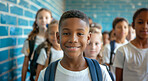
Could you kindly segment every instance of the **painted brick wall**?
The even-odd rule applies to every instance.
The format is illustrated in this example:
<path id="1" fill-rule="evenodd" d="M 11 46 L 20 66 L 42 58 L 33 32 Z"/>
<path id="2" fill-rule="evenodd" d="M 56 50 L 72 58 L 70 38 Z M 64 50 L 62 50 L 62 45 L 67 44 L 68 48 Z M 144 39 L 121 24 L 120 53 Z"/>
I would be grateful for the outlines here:
<path id="1" fill-rule="evenodd" d="M 148 8 L 148 0 L 66 0 L 66 10 L 73 9 L 77 9 L 82 11 L 88 15 L 88 16 L 92 18 L 94 22 L 100 23 L 103 27 L 103 31 L 106 30 L 110 31 L 112 28 L 112 22 L 115 17 L 122 17 L 126 18 L 129 22 L 130 24 L 132 21 L 132 17 L 134 12 L 139 8 L 146 7 Z"/>
<path id="2" fill-rule="evenodd" d="M 0 81 L 21 81 L 21 76 L 22 64 L 24 60 L 24 56 L 21 52 L 21 51 L 24 41 L 25 40 L 32 29 L 32 27 L 34 20 L 35 15 L 37 10 L 41 8 L 42 7 L 47 8 L 51 10 L 55 19 L 59 20 L 60 17 L 65 9 L 64 5 L 66 1 L 62 0 L 0 0 Z M 27 75 L 27 81 L 29 78 L 29 72 Z"/>

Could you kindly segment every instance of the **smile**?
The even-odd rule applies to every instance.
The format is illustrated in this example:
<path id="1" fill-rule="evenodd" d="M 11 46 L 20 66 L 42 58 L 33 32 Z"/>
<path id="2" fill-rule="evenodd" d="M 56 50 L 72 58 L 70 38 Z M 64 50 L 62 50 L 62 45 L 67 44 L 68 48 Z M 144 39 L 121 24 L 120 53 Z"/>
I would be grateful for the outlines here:
<path id="1" fill-rule="evenodd" d="M 79 46 L 66 46 L 67 50 L 72 51 L 76 51 L 81 47 Z"/>
<path id="2" fill-rule="evenodd" d="M 81 46 L 76 46 L 78 47 L 74 46 L 76 47 L 70 46 L 65 46 L 68 48 L 79 48 Z"/>

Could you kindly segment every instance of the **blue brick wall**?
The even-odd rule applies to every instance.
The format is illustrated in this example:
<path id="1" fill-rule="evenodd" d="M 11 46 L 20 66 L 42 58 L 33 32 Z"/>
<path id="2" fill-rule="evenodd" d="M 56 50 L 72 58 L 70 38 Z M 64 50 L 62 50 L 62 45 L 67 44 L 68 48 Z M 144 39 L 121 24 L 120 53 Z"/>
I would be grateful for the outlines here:
<path id="1" fill-rule="evenodd" d="M 102 25 L 103 29 L 102 31 L 106 31 L 104 30 L 110 31 L 112 28 L 112 22 L 115 17 L 122 17 L 126 18 L 129 22 L 130 23 L 132 22 L 132 18 L 133 14 L 138 8 L 147 7 L 148 7 L 148 0 L 66 0 L 66 10 L 73 9 L 77 9 L 82 11 L 87 14 L 87 16 L 91 17 L 94 20 L 92 21 L 98 23 Z"/>
<path id="2" fill-rule="evenodd" d="M 22 47 L 28 35 L 32 29 L 32 26 L 34 22 L 36 11 L 37 13 L 37 10 L 43 7 L 51 10 L 55 19 L 59 20 L 60 17 L 65 9 L 65 4 L 64 6 L 65 0 L 1 0 L 0 3 L 0 81 L 21 81 L 21 72 L 24 59 L 24 55 L 21 52 Z M 26 81 L 28 81 L 29 77 L 29 73 L 28 72 L 26 79 L 27 77 Z"/>

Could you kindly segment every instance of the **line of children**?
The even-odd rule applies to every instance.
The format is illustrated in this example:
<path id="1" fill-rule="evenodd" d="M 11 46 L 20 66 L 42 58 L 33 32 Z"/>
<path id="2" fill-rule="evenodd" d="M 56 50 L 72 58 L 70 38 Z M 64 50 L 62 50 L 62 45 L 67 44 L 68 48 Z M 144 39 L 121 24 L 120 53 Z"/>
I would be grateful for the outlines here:
<path id="1" fill-rule="evenodd" d="M 48 64 L 49 64 L 59 59 L 61 59 L 63 56 L 63 52 L 61 48 L 60 49 L 60 44 L 58 44 L 56 35 L 58 32 L 58 21 L 55 20 L 51 22 L 48 26 L 47 33 L 46 32 L 47 37 L 47 41 L 45 41 L 45 44 L 49 44 L 48 43 L 51 45 L 48 45 L 48 49 L 49 51 L 47 53 L 49 54 L 46 54 L 46 51 L 45 49 L 41 49 L 41 51 L 37 61 L 38 65 L 37 68 L 37 72 L 35 81 L 37 81 L 39 74 L 41 70 L 48 66 Z M 49 62 L 49 57 L 50 59 L 50 63 Z"/>
<path id="2" fill-rule="evenodd" d="M 113 30 L 115 34 L 116 38 L 113 42 L 112 40 L 110 43 L 112 42 L 113 46 L 114 44 L 114 49 L 112 53 L 112 47 L 111 49 L 112 45 L 109 44 L 105 45 L 102 53 L 103 55 L 103 63 L 109 66 L 110 68 L 110 70 L 113 74 L 115 80 L 115 69 L 112 65 L 112 63 L 114 59 L 114 53 L 116 53 L 116 50 L 121 46 L 128 43 L 127 39 L 126 41 L 126 37 L 128 34 L 128 21 L 127 20 L 123 18 L 118 17 L 114 19 L 113 24 Z"/>
<path id="3" fill-rule="evenodd" d="M 132 27 L 135 29 L 136 33 L 136 38 L 129 43 L 119 48 L 116 53 L 114 64 L 113 64 L 116 68 L 116 81 L 148 81 L 148 8 L 142 8 L 138 10 L 137 10 L 133 16 L 133 20 Z"/>
<path id="4" fill-rule="evenodd" d="M 48 30 L 47 29 L 45 25 L 50 23 L 52 18 L 51 12 L 43 8 L 37 12 L 33 30 L 26 41 L 25 42 L 22 51 L 25 55 L 25 57 L 22 72 L 22 81 L 26 81 L 25 80 L 28 64 L 30 59 L 29 57 L 30 51 L 29 44 L 29 40 L 36 40 L 34 50 L 35 50 L 37 46 L 47 39 L 45 39 L 45 33 L 46 29 L 48 33 L 48 53 L 46 54 L 45 50 L 42 49 L 39 56 L 39 59 L 37 60 L 38 64 L 37 74 L 36 81 L 45 81 L 44 77 L 45 78 L 47 78 L 48 73 L 48 69 L 47 69 L 45 68 L 48 64 L 51 51 L 55 52 L 54 56 L 58 58 L 62 58 L 58 62 L 56 67 L 55 74 L 54 80 L 59 81 L 93 81 L 93 80 L 90 67 L 87 60 L 88 59 L 83 56 L 83 51 L 85 52 L 85 56 L 89 58 L 96 59 L 97 59 L 98 52 L 100 52 L 100 48 L 96 49 L 94 52 L 95 48 L 91 48 L 88 46 L 93 45 L 97 47 L 99 41 L 99 45 L 101 40 L 102 39 L 100 35 L 95 33 L 92 33 L 90 38 L 89 29 L 89 23 L 88 19 L 86 15 L 80 11 L 76 10 L 71 10 L 64 13 L 61 17 L 59 25 L 59 33 L 57 33 L 58 43 L 60 43 L 61 47 L 60 49 L 60 45 L 56 43 L 56 37 L 55 35 L 58 29 L 57 30 L 57 25 L 53 24 L 53 23 L 49 25 Z M 114 76 L 114 80 L 116 78 L 116 81 L 147 81 L 148 79 L 148 62 L 148 27 L 148 8 L 141 8 L 134 14 L 133 19 L 132 27 L 136 30 L 136 38 L 128 43 L 127 39 L 126 41 L 126 37 L 128 34 L 128 22 L 126 19 L 118 17 L 114 19 L 113 24 L 113 30 L 115 34 L 116 39 L 112 40 L 110 44 L 105 45 L 101 54 L 103 54 L 103 63 L 104 63 L 109 66 Z M 102 68 L 101 69 L 103 81 L 111 81 L 111 79 L 106 69 L 102 65 L 98 65 Z M 62 53 L 61 48 L 64 52 L 64 57 L 60 56 L 58 55 Z M 112 43 L 114 44 L 114 48 L 113 52 L 112 51 L 112 47 L 111 43 Z M 53 58 L 52 58 L 52 62 L 58 60 Z M 114 72 L 115 74 L 115 66 L 116 68 L 116 76 L 115 78 Z M 34 77 L 29 79 L 31 79 L 31 81 L 34 81 Z M 51 69 L 51 64 L 47 67 Z M 112 57 L 112 54 L 110 53 L 114 53 Z M 91 51 L 88 49 L 92 49 Z M 32 56 L 30 57 L 33 57 L 33 53 Z M 44 68 L 46 69 L 42 70 Z M 53 36 L 53 41 L 52 39 Z M 115 60 L 114 58 L 115 55 Z M 39 74 L 40 72 L 40 77 Z M 38 78 L 39 75 L 39 79 Z"/>
<path id="5" fill-rule="evenodd" d="M 90 74 L 90 69 L 88 69 L 94 66 L 88 66 L 88 64 L 86 60 L 83 55 L 83 51 L 84 51 L 88 43 L 90 38 L 89 29 L 89 23 L 88 18 L 85 14 L 80 11 L 76 10 L 71 10 L 66 12 L 61 16 L 61 18 L 59 24 L 59 32 L 57 35 L 58 39 L 58 43 L 59 41 L 61 47 L 64 52 L 64 56 L 59 62 L 58 60 L 57 66 L 55 72 L 55 74 L 52 78 L 56 81 L 94 81 L 90 79 L 95 76 L 92 75 L 94 74 Z M 49 70 L 47 69 L 43 69 L 45 70 L 41 71 L 38 81 L 45 81 L 45 78 L 52 77 L 47 74 Z M 102 77 L 98 77 L 104 79 L 101 81 L 111 81 L 111 80 L 107 71 L 107 70 L 102 68 L 102 66 L 99 67 L 101 67 Z M 55 63 L 51 63 L 48 67 L 48 68 L 52 68 L 52 66 L 49 66 Z M 99 80 L 94 80 L 97 81 Z M 98 62 L 97 64 L 99 64 Z M 55 76 L 55 79 L 54 77 Z"/>
<path id="6" fill-rule="evenodd" d="M 31 59 L 32 61 L 32 59 L 34 52 L 31 53 L 31 52 L 30 48 L 31 49 L 35 50 L 37 46 L 43 42 L 44 40 L 45 42 L 45 35 L 47 28 L 46 29 L 46 24 L 49 24 L 52 20 L 52 14 L 50 10 L 43 8 L 41 8 L 41 9 L 37 11 L 34 24 L 33 25 L 33 29 L 29 35 L 27 40 L 25 42 L 23 47 L 22 52 L 25 56 L 22 70 L 22 81 L 25 81 L 26 77 L 26 72 L 27 74 L 28 66 Z M 29 47 L 29 41 L 30 41 L 33 40 L 35 41 L 34 48 Z M 30 77 L 30 80 L 33 81 L 34 81 L 35 78 L 34 77 Z"/>

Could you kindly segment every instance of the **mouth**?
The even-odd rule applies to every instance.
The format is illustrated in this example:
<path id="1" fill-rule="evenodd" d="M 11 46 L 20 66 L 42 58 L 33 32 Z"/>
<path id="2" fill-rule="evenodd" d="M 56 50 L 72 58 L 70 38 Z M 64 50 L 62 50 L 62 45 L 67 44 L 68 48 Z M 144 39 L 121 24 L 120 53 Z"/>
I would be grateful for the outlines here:
<path id="1" fill-rule="evenodd" d="M 141 33 L 146 34 L 148 34 L 148 31 L 141 31 Z"/>
<path id="2" fill-rule="evenodd" d="M 77 51 L 80 47 L 81 46 L 64 46 L 70 51 Z"/>

